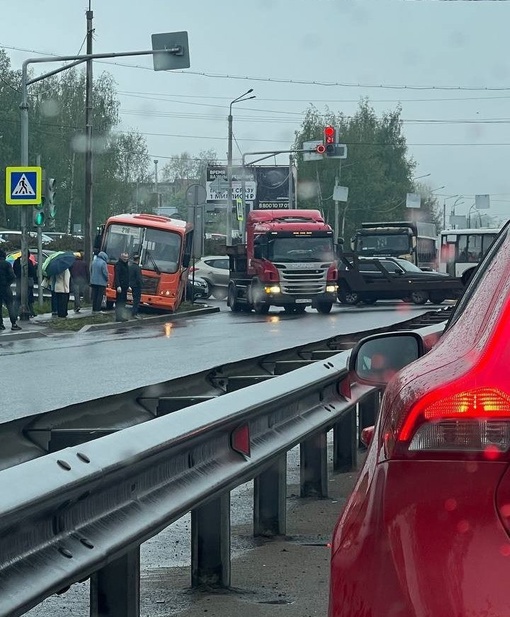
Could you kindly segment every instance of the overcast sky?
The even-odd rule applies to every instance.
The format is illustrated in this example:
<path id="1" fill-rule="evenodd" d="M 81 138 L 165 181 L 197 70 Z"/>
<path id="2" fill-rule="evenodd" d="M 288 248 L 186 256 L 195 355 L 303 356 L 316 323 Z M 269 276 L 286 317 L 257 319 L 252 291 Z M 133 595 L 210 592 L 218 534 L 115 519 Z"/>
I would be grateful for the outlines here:
<path id="1" fill-rule="evenodd" d="M 328 105 L 334 112 L 354 113 L 360 98 L 367 95 L 378 113 L 402 104 L 405 136 L 417 165 L 416 176 L 431 174 L 423 179 L 436 193 L 442 200 L 451 195 L 461 195 L 456 214 L 466 213 L 477 194 L 491 194 L 491 212 L 506 219 L 510 217 L 510 2 L 461 2 L 378 0 L 216 0 L 143 0 L 92 0 L 95 32 L 94 53 L 151 49 L 151 33 L 188 31 L 192 66 L 185 71 L 153 72 L 151 57 L 120 59 L 110 64 L 95 62 L 95 75 L 105 70 L 113 74 L 119 90 L 123 130 L 135 129 L 145 135 L 151 156 L 163 165 L 167 157 L 186 151 L 195 156 L 202 150 L 215 149 L 219 159 L 226 160 L 228 107 L 231 101 L 252 87 L 257 99 L 234 105 L 234 158 L 240 160 L 242 153 L 289 148 L 310 102 L 323 112 Z M 0 46 L 8 51 L 14 68 L 19 68 L 24 59 L 40 54 L 74 55 L 83 50 L 88 0 L 24 0 L 18 3 L 1 0 Z M 48 64 L 35 70 L 45 72 L 55 66 Z"/>

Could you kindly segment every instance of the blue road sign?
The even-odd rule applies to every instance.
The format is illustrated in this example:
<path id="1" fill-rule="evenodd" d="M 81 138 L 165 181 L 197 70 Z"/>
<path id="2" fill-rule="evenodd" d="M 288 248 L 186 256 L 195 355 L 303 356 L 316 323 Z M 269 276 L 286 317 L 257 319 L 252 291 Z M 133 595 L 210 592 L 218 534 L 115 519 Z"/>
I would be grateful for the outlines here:
<path id="1" fill-rule="evenodd" d="M 32 167 L 6 167 L 6 191 L 5 200 L 7 205 L 27 206 L 36 205 L 42 203 L 42 168 L 37 165 Z"/>

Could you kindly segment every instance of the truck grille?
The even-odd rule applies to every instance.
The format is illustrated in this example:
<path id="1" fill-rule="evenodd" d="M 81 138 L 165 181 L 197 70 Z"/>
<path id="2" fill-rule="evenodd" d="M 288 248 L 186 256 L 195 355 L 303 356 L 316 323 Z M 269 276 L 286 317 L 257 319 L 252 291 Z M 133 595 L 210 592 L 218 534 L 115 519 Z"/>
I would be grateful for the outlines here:
<path id="1" fill-rule="evenodd" d="M 150 277 L 142 274 L 142 290 L 141 290 L 143 294 L 148 294 L 152 295 L 157 293 L 158 281 L 159 279 L 156 277 Z"/>
<path id="2" fill-rule="evenodd" d="M 283 293 L 298 297 L 312 297 L 317 294 L 325 292 L 327 272 L 329 265 L 321 266 L 316 266 L 309 269 L 297 268 L 293 269 L 292 265 L 275 264 L 279 272 L 281 285 Z"/>

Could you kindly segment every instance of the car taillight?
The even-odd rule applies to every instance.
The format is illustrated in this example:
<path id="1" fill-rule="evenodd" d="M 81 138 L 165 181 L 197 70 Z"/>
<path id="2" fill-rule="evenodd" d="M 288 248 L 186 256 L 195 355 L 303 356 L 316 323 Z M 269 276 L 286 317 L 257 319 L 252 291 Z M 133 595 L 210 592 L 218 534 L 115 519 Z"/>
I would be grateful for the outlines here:
<path id="1" fill-rule="evenodd" d="M 478 453 L 488 459 L 498 458 L 510 449 L 510 395 L 498 388 L 481 387 L 458 392 L 444 392 L 445 396 L 439 397 L 433 392 L 428 394 L 411 408 L 395 439 L 387 438 L 387 447 L 396 454 L 427 452 L 455 452 Z"/>

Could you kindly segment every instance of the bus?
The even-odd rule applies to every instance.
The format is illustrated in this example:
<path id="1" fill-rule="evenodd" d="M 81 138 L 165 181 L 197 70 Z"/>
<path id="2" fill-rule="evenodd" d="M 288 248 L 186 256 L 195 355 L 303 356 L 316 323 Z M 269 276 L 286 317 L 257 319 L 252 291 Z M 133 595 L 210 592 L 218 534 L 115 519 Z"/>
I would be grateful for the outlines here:
<path id="1" fill-rule="evenodd" d="M 124 251 L 131 259 L 134 254 L 139 254 L 142 273 L 142 281 L 141 306 L 163 309 L 174 312 L 179 306 L 184 297 L 189 265 L 192 252 L 193 228 L 190 223 L 162 215 L 146 214 L 121 214 L 109 217 L 103 228 L 97 246 L 108 255 L 108 285 L 106 291 L 107 308 L 112 308 L 116 297 L 116 291 L 114 287 L 114 265 Z"/>
<path id="2" fill-rule="evenodd" d="M 477 265 L 485 255 L 496 237 L 499 234 L 500 228 L 463 228 L 465 229 L 456 229 L 444 230 L 440 232 L 439 241 L 439 263 L 438 267 L 440 272 L 444 272 L 456 277 L 461 277 L 466 284 Z"/>
<path id="3" fill-rule="evenodd" d="M 405 222 L 384 222 L 362 223 L 361 229 L 357 230 L 351 241 L 352 250 L 359 256 L 376 257 L 382 256 L 404 258 L 424 270 L 434 270 L 437 266 L 437 235 L 435 223 L 404 221 Z"/>

